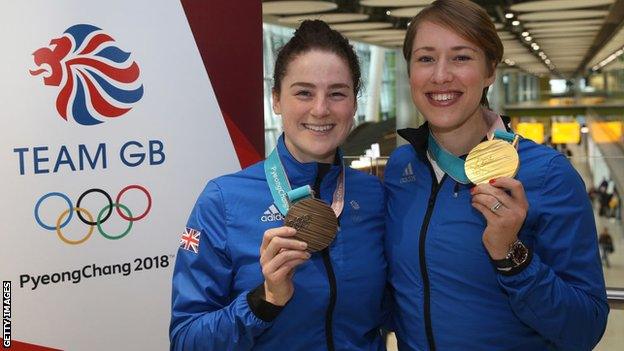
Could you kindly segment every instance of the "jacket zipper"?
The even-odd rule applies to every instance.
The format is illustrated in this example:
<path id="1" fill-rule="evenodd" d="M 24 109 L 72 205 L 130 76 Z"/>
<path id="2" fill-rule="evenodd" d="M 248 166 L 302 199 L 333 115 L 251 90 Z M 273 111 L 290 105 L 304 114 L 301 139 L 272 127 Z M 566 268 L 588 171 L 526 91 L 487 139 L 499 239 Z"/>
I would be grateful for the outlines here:
<path id="1" fill-rule="evenodd" d="M 437 178 L 433 169 L 430 163 L 427 163 L 429 168 L 432 179 L 432 186 L 426 214 L 421 227 L 419 239 L 419 259 L 421 275 L 423 282 L 423 295 L 424 299 L 423 304 L 423 309 L 426 335 L 430 351 L 436 351 L 432 328 L 430 306 L 430 284 L 426 265 L 425 252 L 425 244 L 428 227 L 434 208 L 437 195 L 446 177 L 446 173 L 442 178 L 438 184 Z"/>
<path id="2" fill-rule="evenodd" d="M 321 251 L 324 266 L 326 270 L 330 290 L 329 303 L 326 311 L 325 324 L 325 331 L 327 350 L 330 351 L 335 351 L 333 336 L 333 310 L 334 312 L 337 296 L 337 286 L 336 279 L 331 260 L 329 249 L 329 246 Z M 321 170 L 319 166 L 313 189 L 320 199 L 320 188 L 321 182 L 328 170 L 328 169 Z M 337 221 L 340 221 L 339 217 Z"/>
<path id="3" fill-rule="evenodd" d="M 323 262 L 327 273 L 330 289 L 330 298 L 326 314 L 325 325 L 325 331 L 327 347 L 328 351 L 334 351 L 333 328 L 333 312 L 335 307 L 336 299 L 336 280 L 332 265 L 330 259 L 329 248 L 327 248 L 322 251 Z"/>

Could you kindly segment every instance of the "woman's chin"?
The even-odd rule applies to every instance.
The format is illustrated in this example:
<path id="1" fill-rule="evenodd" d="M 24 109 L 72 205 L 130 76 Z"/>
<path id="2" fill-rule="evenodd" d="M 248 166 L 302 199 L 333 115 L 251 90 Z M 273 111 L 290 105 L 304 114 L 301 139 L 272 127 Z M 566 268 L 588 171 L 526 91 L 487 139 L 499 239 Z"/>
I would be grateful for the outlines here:
<path id="1" fill-rule="evenodd" d="M 322 148 L 316 149 L 307 154 L 315 161 L 329 163 L 333 161 L 334 156 L 336 152 L 336 148 L 334 147 L 324 147 L 326 148 Z"/>

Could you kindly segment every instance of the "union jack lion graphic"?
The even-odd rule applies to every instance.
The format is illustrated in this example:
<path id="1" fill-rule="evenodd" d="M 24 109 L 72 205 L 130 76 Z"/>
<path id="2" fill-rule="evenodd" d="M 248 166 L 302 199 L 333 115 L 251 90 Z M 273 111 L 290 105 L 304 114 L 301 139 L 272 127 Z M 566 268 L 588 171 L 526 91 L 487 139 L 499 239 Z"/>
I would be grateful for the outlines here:
<path id="1" fill-rule="evenodd" d="M 43 75 L 43 83 L 48 86 L 62 86 L 56 100 L 56 108 L 60 116 L 67 121 L 69 116 L 82 125 L 97 125 L 107 119 L 121 116 L 131 110 L 134 104 L 143 97 L 143 86 L 139 81 L 140 72 L 138 64 L 130 57 L 131 53 L 121 50 L 116 44 L 114 39 L 99 28 L 89 24 L 77 24 L 67 29 L 61 37 L 52 39 L 48 47 L 42 47 L 33 53 L 36 69 L 29 71 L 32 76 Z"/>

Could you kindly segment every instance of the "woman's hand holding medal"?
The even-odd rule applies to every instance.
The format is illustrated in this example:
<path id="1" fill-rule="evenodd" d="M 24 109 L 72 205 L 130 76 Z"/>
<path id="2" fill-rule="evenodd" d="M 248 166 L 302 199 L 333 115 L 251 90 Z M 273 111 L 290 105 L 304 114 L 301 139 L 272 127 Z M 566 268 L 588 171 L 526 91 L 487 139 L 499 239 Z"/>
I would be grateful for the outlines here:
<path id="1" fill-rule="evenodd" d="M 344 180 L 345 166 L 343 161 L 341 173 L 338 177 L 331 207 L 322 200 L 313 198 L 312 189 L 309 184 L 292 189 L 285 170 L 280 160 L 277 149 L 274 149 L 265 162 L 264 166 L 265 174 L 274 202 L 281 214 L 285 216 L 284 226 L 267 230 L 264 234 L 260 250 L 260 262 L 264 279 L 265 300 L 275 305 L 283 306 L 290 300 L 294 292 L 292 280 L 295 268 L 310 258 L 310 253 L 325 249 L 333 240 L 336 234 L 338 226 L 337 218 L 340 214 L 344 205 Z"/>
<path id="2" fill-rule="evenodd" d="M 293 238 L 297 232 L 294 228 L 283 226 L 265 231 L 260 249 L 260 262 L 264 278 L 265 300 L 275 305 L 284 306 L 291 298 L 294 292 L 294 288 L 292 278 L 296 267 L 303 263 L 310 258 L 310 253 L 306 252 L 307 244 L 304 242 Z"/>
<path id="3" fill-rule="evenodd" d="M 518 180 L 507 177 L 492 179 L 487 183 L 477 185 L 471 190 L 473 207 L 480 211 L 487 220 L 487 224 L 482 237 L 483 243 L 491 258 L 495 260 L 504 259 L 510 247 L 518 238 L 518 234 L 523 224 L 526 217 L 529 205 L 522 184 Z"/>

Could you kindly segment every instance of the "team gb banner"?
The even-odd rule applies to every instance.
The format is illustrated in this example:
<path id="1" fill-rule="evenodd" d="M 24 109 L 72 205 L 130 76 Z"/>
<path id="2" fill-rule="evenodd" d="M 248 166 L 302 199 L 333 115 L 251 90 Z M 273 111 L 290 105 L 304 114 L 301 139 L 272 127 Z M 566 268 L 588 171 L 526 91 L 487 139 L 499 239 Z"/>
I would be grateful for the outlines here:
<path id="1" fill-rule="evenodd" d="M 181 232 L 194 201 L 208 179 L 240 169 L 239 160 L 182 4 L 174 0 L 43 1 L 5 1 L 0 4 L 0 30 L 4 34 L 0 62 L 0 165 L 0 278 L 3 283 L 3 342 L 5 346 L 40 349 L 103 350 L 126 349 L 167 350 L 172 268 Z"/>

